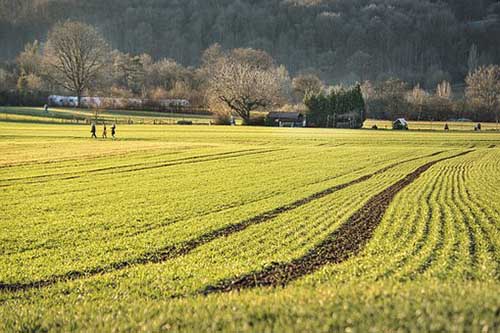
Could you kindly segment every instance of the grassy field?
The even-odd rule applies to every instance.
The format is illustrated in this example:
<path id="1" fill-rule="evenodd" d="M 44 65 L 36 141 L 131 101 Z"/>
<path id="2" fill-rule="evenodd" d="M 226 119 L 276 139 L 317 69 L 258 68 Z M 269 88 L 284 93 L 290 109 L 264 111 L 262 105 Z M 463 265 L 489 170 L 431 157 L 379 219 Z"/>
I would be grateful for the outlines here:
<path id="1" fill-rule="evenodd" d="M 88 123 L 96 119 L 96 115 L 94 111 L 89 109 L 61 108 L 50 108 L 47 113 L 43 108 L 29 107 L 10 107 L 0 106 L 0 121 L 38 123 L 75 124 L 81 124 Z M 100 110 L 97 114 L 98 123 L 102 123 L 135 124 L 162 124 L 166 125 L 173 124 L 181 120 L 188 120 L 196 124 L 208 125 L 212 117 L 208 116 L 192 114 L 182 114 L 166 112 L 138 111 L 122 110 Z"/>
<path id="2" fill-rule="evenodd" d="M 28 107 L 10 107 L 0 106 L 0 121 L 9 122 L 39 123 L 68 124 L 84 124 L 94 120 L 96 115 L 92 110 L 68 108 L 49 108 L 49 112 L 44 112 L 44 108 Z M 126 110 L 100 110 L 97 115 L 98 123 L 138 124 L 143 125 L 147 124 L 166 125 L 171 125 L 183 120 L 191 121 L 197 125 L 208 125 L 213 118 L 207 115 L 187 114 L 174 114 L 167 112 L 137 111 Z M 449 125 L 450 131 L 473 131 L 477 123 L 469 122 L 446 122 L 410 121 L 409 126 L 410 130 L 423 130 L 444 131 L 445 124 Z M 380 129 L 392 129 L 392 122 L 387 120 L 379 120 L 367 119 L 364 124 L 364 129 L 371 129 L 375 124 Z M 493 123 L 481 123 L 483 131 L 500 131 L 500 125 Z M 242 120 L 236 119 L 237 123 L 240 124 Z"/>
<path id="3" fill-rule="evenodd" d="M 477 122 L 442 122 L 419 121 L 409 121 L 408 124 L 410 130 L 427 130 L 444 131 L 445 125 L 448 124 L 450 131 L 474 131 L 474 128 L 477 124 Z M 385 120 L 379 120 L 367 119 L 364 124 L 364 128 L 371 129 L 375 125 L 380 129 L 392 129 L 392 122 Z M 495 123 L 481 123 L 482 130 L 489 131 L 500 131 L 500 125 Z"/>
<path id="4" fill-rule="evenodd" d="M 450 331 L 499 332 L 500 326 L 500 133 L 420 132 L 229 127 L 118 125 L 117 140 L 91 140 L 88 126 L 13 122 L 0 122 L 0 199 L 2 203 L 0 243 L 0 332 L 128 331 L 133 332 L 170 331 L 306 331 L 325 332 Z"/>

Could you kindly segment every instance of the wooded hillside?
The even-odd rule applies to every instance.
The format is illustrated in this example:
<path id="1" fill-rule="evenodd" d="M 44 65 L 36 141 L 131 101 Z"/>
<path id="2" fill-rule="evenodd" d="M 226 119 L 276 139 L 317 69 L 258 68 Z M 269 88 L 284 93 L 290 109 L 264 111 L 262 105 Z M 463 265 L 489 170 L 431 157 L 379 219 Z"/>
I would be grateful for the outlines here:
<path id="1" fill-rule="evenodd" d="M 317 72 L 324 80 L 349 83 L 367 80 L 381 80 L 391 76 L 432 89 L 443 80 L 462 83 L 469 69 L 471 49 L 478 48 L 473 64 L 500 63 L 500 47 L 498 43 L 500 24 L 496 18 L 500 10 L 500 2 L 492 0 L 449 0 L 445 1 L 415 0 L 174 0 L 85 0 L 0 0 L 0 59 L 12 61 L 28 41 L 45 39 L 48 31 L 56 22 L 67 19 L 83 21 L 96 26 L 115 49 L 134 54 L 148 53 L 155 58 L 172 58 L 185 65 L 199 65 L 201 52 L 217 41 L 225 48 L 250 47 L 266 50 L 280 63 L 284 64 L 292 74 L 307 71 Z"/>

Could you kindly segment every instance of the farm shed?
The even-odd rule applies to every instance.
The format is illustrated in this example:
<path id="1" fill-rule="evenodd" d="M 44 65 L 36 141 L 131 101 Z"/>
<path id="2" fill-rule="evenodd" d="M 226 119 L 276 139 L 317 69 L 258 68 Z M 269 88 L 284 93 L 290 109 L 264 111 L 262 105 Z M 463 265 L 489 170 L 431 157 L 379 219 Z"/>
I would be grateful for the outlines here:
<path id="1" fill-rule="evenodd" d="M 282 127 L 306 127 L 306 122 L 305 117 L 302 113 L 298 112 L 270 112 L 266 118 L 267 123 L 269 126 Z"/>
<path id="2" fill-rule="evenodd" d="M 362 128 L 363 126 L 363 111 L 361 110 L 353 110 L 353 111 L 346 113 L 339 114 L 334 117 L 334 127 L 337 128 L 348 128 L 352 129 L 357 128 Z"/>
<path id="3" fill-rule="evenodd" d="M 400 119 L 396 119 L 393 123 L 393 129 L 396 130 L 407 130 L 409 129 L 408 122 L 403 118 L 398 118 Z"/>

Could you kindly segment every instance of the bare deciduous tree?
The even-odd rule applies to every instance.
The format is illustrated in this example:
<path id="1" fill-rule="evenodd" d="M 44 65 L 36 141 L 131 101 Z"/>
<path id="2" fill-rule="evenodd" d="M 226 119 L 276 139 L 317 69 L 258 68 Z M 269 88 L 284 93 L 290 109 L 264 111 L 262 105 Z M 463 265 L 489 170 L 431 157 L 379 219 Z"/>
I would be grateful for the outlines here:
<path id="1" fill-rule="evenodd" d="M 451 86 L 450 82 L 449 82 L 445 80 L 438 84 L 436 90 L 436 96 L 447 100 L 451 100 L 453 96 L 452 86 Z"/>
<path id="2" fill-rule="evenodd" d="M 25 49 L 16 57 L 16 62 L 22 75 L 27 75 L 31 74 L 40 75 L 42 58 L 41 60 L 41 49 L 40 44 L 36 39 L 33 43 L 29 43 L 25 45 Z"/>
<path id="3" fill-rule="evenodd" d="M 500 116 L 500 66 L 496 65 L 489 65 L 491 66 L 478 68 L 475 72 L 469 74 L 466 80 L 467 87 L 466 90 L 466 96 L 470 103 L 483 108 L 490 113 L 494 113 L 497 124 L 498 124 Z"/>
<path id="4" fill-rule="evenodd" d="M 294 78 L 292 82 L 293 90 L 295 96 L 298 100 L 302 101 L 307 94 L 311 93 L 316 94 L 321 92 L 323 88 L 323 83 L 320 78 L 316 75 L 312 74 L 301 74 Z"/>
<path id="5" fill-rule="evenodd" d="M 274 60 L 271 55 L 264 51 L 250 48 L 237 48 L 230 51 L 230 56 L 238 62 L 249 64 L 253 67 L 265 70 L 267 69 L 271 69 L 275 64 Z"/>
<path id="6" fill-rule="evenodd" d="M 210 99 L 220 102 L 226 107 L 239 116 L 247 123 L 250 119 L 250 115 L 252 111 L 260 109 L 265 109 L 276 105 L 280 103 L 286 93 L 284 88 L 289 78 L 287 72 L 280 67 L 262 68 L 251 63 L 245 62 L 230 55 L 227 55 L 220 58 L 212 67 L 210 71 L 208 94 Z"/>
<path id="7" fill-rule="evenodd" d="M 428 95 L 425 90 L 422 89 L 418 83 L 408 94 L 407 99 L 410 104 L 415 108 L 416 108 L 418 112 L 417 116 L 417 120 L 420 120 L 422 115 L 424 105 L 428 96 Z"/>
<path id="8" fill-rule="evenodd" d="M 84 92 L 92 87 L 99 73 L 105 65 L 108 52 L 108 45 L 95 28 L 84 23 L 67 21 L 56 25 L 49 33 L 44 52 L 44 60 L 47 70 L 47 74 L 54 83 L 74 93 L 78 98 L 78 105 L 80 105 L 81 98 Z"/>
<path id="9" fill-rule="evenodd" d="M 13 89 L 15 86 L 15 84 L 13 84 L 13 79 L 12 77 L 13 75 L 7 71 L 1 68 L 0 69 L 0 91 L 4 90 Z"/>
<path id="10" fill-rule="evenodd" d="M 409 104 L 407 98 L 408 91 L 406 82 L 396 79 L 391 79 L 378 83 L 372 86 L 365 84 L 362 88 L 363 95 L 365 96 L 369 109 L 373 116 L 381 118 L 387 118 L 392 119 L 404 116 L 408 109 Z"/>

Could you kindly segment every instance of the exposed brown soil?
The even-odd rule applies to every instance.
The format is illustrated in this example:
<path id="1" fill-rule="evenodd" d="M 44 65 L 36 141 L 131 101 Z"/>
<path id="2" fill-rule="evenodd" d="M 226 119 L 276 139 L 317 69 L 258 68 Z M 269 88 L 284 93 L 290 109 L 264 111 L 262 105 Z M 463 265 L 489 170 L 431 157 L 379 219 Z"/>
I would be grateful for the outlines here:
<path id="1" fill-rule="evenodd" d="M 371 238 L 375 230 L 381 221 L 386 210 L 396 194 L 409 185 L 436 163 L 468 154 L 472 151 L 467 151 L 453 156 L 426 163 L 405 177 L 373 197 L 361 208 L 357 211 L 341 226 L 318 245 L 313 248 L 303 256 L 287 263 L 274 263 L 260 271 L 254 272 L 230 279 L 224 280 L 201 291 L 202 294 L 219 293 L 265 286 L 284 286 L 299 278 L 312 273 L 326 265 L 340 263 L 359 253 Z"/>
<path id="2" fill-rule="evenodd" d="M 334 186 L 313 194 L 309 196 L 291 203 L 260 214 L 246 220 L 209 232 L 191 240 L 173 246 L 169 246 L 159 250 L 144 254 L 140 257 L 113 263 L 103 266 L 80 271 L 73 271 L 60 275 L 53 276 L 49 279 L 36 281 L 27 283 L 0 283 L 0 291 L 9 291 L 14 292 L 40 288 L 50 286 L 60 282 L 74 280 L 124 269 L 131 266 L 153 263 L 157 263 L 185 255 L 202 245 L 221 237 L 225 237 L 243 230 L 252 225 L 260 224 L 268 221 L 288 211 L 290 211 L 340 190 L 367 180 L 402 164 L 427 157 L 433 157 L 442 153 L 441 151 L 429 155 L 417 157 L 395 163 L 381 169 L 373 173 L 358 178 L 349 182 Z"/>

